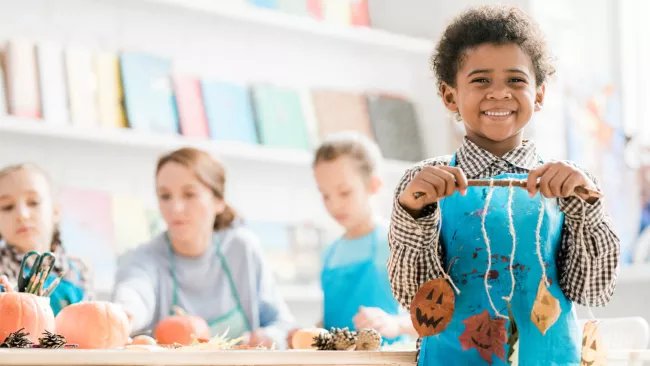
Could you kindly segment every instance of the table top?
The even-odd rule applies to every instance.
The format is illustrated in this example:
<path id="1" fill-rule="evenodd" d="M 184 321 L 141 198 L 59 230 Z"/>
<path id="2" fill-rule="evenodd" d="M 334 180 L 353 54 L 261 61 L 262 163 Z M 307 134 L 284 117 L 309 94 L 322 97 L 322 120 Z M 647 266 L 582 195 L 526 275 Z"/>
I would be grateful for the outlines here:
<path id="1" fill-rule="evenodd" d="M 88 350 L 68 349 L 54 350 L 32 349 L 0 349 L 0 365 L 27 365 L 68 366 L 84 365 L 106 366 L 167 365 L 171 366 L 200 365 L 396 365 L 403 365 L 414 366 L 416 362 L 416 351 L 318 351 L 306 350 L 276 351 L 272 350 L 229 350 L 211 351 L 201 350 L 184 351 L 163 349 L 155 351 L 141 350 Z"/>

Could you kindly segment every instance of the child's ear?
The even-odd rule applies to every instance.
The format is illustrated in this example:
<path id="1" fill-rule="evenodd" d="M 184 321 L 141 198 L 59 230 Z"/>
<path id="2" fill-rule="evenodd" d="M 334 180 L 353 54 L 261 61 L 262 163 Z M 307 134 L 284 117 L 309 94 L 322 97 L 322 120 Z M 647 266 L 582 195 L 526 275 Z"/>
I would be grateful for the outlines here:
<path id="1" fill-rule="evenodd" d="M 458 107 L 456 99 L 456 89 L 443 82 L 440 87 L 440 93 L 446 108 L 452 112 L 459 112 Z"/>
<path id="2" fill-rule="evenodd" d="M 535 102 L 534 110 L 537 112 L 541 110 L 544 102 L 545 92 L 545 83 L 542 84 L 542 85 L 537 88 Z"/>
<path id="3" fill-rule="evenodd" d="M 380 177 L 376 175 L 373 175 L 370 179 L 369 186 L 369 190 L 371 194 L 376 194 L 381 189 L 382 185 L 382 181 Z"/>

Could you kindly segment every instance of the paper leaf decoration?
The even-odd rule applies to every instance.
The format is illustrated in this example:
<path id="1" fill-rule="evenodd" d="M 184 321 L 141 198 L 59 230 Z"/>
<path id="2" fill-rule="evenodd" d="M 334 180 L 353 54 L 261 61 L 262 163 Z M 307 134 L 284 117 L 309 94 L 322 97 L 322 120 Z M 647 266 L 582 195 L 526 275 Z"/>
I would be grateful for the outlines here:
<path id="1" fill-rule="evenodd" d="M 505 344 L 507 340 L 506 320 L 502 318 L 491 318 L 487 310 L 485 310 L 481 313 L 470 317 L 463 321 L 465 325 L 465 329 L 459 338 L 463 350 L 476 349 L 483 360 L 489 364 L 492 364 L 492 353 L 505 362 Z"/>
<path id="2" fill-rule="evenodd" d="M 511 365 L 516 366 L 518 365 L 519 345 L 519 333 L 517 327 L 511 308 L 511 304 L 509 303 L 507 304 L 508 310 L 509 323 L 508 332 L 508 337 L 507 344 L 510 346 L 507 357 L 507 362 Z"/>
<path id="3" fill-rule="evenodd" d="M 418 290 L 412 302 L 410 311 L 412 324 L 421 337 L 436 335 L 442 332 L 450 323 L 454 312 L 455 304 L 455 295 L 449 283 L 444 279 L 436 279 L 427 282 Z"/>
<path id="4" fill-rule="evenodd" d="M 581 360 L 580 366 L 604 366 L 607 362 L 607 353 L 604 345 L 602 342 L 597 322 L 592 320 L 585 323 L 583 330 Z"/>
<path id="5" fill-rule="evenodd" d="M 537 294 L 531 313 L 531 319 L 543 335 L 545 335 L 547 331 L 558 319 L 561 313 L 561 309 L 559 301 L 549 292 L 543 280 L 541 280 L 539 285 Z"/>

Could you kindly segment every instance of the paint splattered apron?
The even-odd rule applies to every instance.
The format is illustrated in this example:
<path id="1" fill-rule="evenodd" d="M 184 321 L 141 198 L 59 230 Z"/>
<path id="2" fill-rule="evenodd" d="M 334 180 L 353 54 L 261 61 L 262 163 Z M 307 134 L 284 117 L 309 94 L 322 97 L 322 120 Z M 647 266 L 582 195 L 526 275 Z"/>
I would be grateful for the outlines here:
<path id="1" fill-rule="evenodd" d="M 442 224 L 440 241 L 445 253 L 445 263 L 452 263 L 448 273 L 461 292 L 456 294 L 454 315 L 448 327 L 440 334 L 423 338 L 419 358 L 419 365 L 487 365 L 486 358 L 494 365 L 508 364 L 494 353 L 496 349 L 502 348 L 501 354 L 508 354 L 509 346 L 499 341 L 485 342 L 490 328 L 486 322 L 497 319 L 487 297 L 484 276 L 489 262 L 481 222 L 489 187 L 469 187 L 464 197 L 457 193 L 441 201 Z M 560 245 L 564 216 L 555 200 L 545 199 L 545 209 L 541 231 L 541 254 L 546 267 L 546 274 L 550 284 L 549 290 L 560 303 L 562 311 L 558 320 L 543 335 L 531 320 L 531 312 L 541 278 L 542 272 L 535 245 L 541 194 L 531 199 L 525 189 L 515 188 L 513 199 L 513 216 L 517 242 L 514 264 L 515 289 L 511 303 L 513 316 L 519 331 L 519 365 L 578 365 L 580 358 L 580 345 L 581 335 L 574 306 L 566 297 L 559 286 L 556 256 Z M 509 188 L 495 188 L 485 221 L 485 227 L 490 240 L 492 259 L 489 275 L 490 295 L 497 310 L 503 314 L 508 314 L 506 303 L 502 298 L 508 296 L 511 290 L 510 259 L 512 244 L 507 207 Z M 496 179 L 525 179 L 527 174 L 503 174 L 491 178 Z M 479 315 L 486 311 L 490 314 L 488 319 Z M 501 320 L 507 329 L 509 321 Z M 455 155 L 450 165 L 456 166 Z M 465 343 L 465 351 L 461 343 Z"/>

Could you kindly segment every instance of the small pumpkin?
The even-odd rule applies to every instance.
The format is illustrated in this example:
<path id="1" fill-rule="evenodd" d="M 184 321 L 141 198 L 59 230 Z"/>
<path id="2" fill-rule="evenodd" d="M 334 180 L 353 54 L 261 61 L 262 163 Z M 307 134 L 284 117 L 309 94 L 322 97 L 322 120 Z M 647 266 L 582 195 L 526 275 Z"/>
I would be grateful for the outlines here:
<path id="1" fill-rule="evenodd" d="M 147 335 L 140 335 L 133 337 L 132 341 L 129 345 L 157 345 L 157 343 L 155 339 Z"/>
<path id="2" fill-rule="evenodd" d="M 291 342 L 292 348 L 297 349 L 319 349 L 313 344 L 315 343 L 314 338 L 318 336 L 323 333 L 327 333 L 327 330 L 320 328 L 306 328 L 297 330 L 292 337 Z"/>
<path id="3" fill-rule="evenodd" d="M 129 342 L 130 325 L 125 312 L 120 306 L 109 302 L 99 301 L 89 301 L 74 304 L 64 307 L 55 318 L 57 333 L 63 335 L 67 339 L 69 343 L 78 344 L 79 349 L 106 349 L 122 347 Z"/>
<path id="4" fill-rule="evenodd" d="M 604 366 L 607 362 L 607 353 L 603 343 L 602 342 L 597 322 L 595 321 L 587 321 L 584 326 L 583 331 L 582 344 L 581 359 L 580 366 Z"/>
<path id="5" fill-rule="evenodd" d="M 174 315 L 162 319 L 156 326 L 154 333 L 154 337 L 160 345 L 171 345 L 175 343 L 187 346 L 192 344 L 195 340 L 204 339 L 210 339 L 210 328 L 206 321 L 200 317 L 186 314 L 184 310 L 178 307 L 174 307 Z"/>
<path id="6" fill-rule="evenodd" d="M 0 343 L 10 334 L 24 327 L 24 332 L 28 333 L 32 341 L 37 341 L 37 338 L 46 331 L 55 332 L 55 318 L 50 305 L 50 299 L 46 297 L 41 297 L 31 294 L 19 292 L 6 292 L 0 294 Z"/>
<path id="7" fill-rule="evenodd" d="M 436 335 L 444 331 L 451 321 L 455 307 L 455 296 L 453 290 L 449 284 L 445 279 L 436 279 L 427 282 L 418 290 L 411 304 L 410 314 L 412 323 L 415 329 L 421 337 Z"/>
<path id="8" fill-rule="evenodd" d="M 470 317 L 463 321 L 465 325 L 465 329 L 459 338 L 463 350 L 476 349 L 483 360 L 489 364 L 492 364 L 492 353 L 505 362 L 505 344 L 507 340 L 506 320 L 502 318 L 492 318 L 486 309 L 481 313 Z"/>

